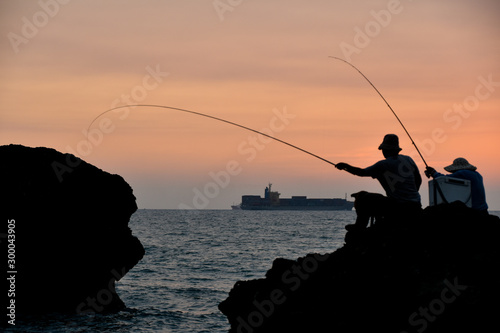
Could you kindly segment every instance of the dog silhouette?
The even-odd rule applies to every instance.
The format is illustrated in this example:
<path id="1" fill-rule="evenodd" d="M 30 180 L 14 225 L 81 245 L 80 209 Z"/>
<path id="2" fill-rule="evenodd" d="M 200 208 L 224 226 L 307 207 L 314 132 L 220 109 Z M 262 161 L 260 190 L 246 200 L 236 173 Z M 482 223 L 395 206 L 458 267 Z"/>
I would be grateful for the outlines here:
<path id="1" fill-rule="evenodd" d="M 350 195 L 355 199 L 354 203 L 354 207 L 357 214 L 357 218 L 355 223 L 356 227 L 366 228 L 369 222 L 371 227 L 372 226 L 382 219 L 387 213 L 389 206 L 388 198 L 380 194 L 376 193 L 372 193 L 364 191 L 356 192 Z"/>

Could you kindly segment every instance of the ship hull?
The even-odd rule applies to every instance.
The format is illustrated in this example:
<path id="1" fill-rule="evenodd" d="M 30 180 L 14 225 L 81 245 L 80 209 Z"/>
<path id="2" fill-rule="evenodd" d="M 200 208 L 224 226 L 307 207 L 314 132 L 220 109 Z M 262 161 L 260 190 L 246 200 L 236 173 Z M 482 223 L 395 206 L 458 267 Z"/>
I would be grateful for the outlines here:
<path id="1" fill-rule="evenodd" d="M 333 206 L 331 207 L 312 207 L 306 206 L 288 207 L 284 207 L 276 206 L 278 207 L 262 206 L 252 207 L 240 206 L 239 210 L 280 210 L 285 211 L 283 210 L 296 211 L 351 211 L 353 207 L 353 206 L 348 205 L 350 206 L 340 207 Z"/>

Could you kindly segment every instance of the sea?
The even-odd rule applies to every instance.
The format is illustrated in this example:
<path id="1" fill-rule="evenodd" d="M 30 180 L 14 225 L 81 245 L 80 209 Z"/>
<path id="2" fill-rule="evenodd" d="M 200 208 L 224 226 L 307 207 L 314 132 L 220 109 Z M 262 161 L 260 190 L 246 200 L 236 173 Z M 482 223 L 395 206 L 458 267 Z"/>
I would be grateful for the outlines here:
<path id="1" fill-rule="evenodd" d="M 226 318 L 218 309 L 218 304 L 227 298 L 229 292 L 237 281 L 263 278 L 276 258 L 296 259 L 310 253 L 330 253 L 343 246 L 347 224 L 354 223 L 356 216 L 355 211 L 257 211 L 235 210 L 145 210 L 141 209 L 132 215 L 129 225 L 134 235 L 138 237 L 145 249 L 145 257 L 117 283 L 116 290 L 128 308 L 115 314 L 100 314 L 70 315 L 54 314 L 17 319 L 16 326 L 7 327 L 6 332 L 161 332 L 181 333 L 204 332 L 208 333 L 227 332 L 230 327 Z"/>

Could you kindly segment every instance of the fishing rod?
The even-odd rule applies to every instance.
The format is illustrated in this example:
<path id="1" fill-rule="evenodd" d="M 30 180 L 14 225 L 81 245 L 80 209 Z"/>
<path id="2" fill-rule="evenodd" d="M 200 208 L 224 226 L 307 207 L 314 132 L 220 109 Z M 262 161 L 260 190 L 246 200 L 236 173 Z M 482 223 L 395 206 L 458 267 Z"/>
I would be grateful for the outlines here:
<path id="1" fill-rule="evenodd" d="M 89 133 L 90 128 L 96 120 L 108 112 L 123 108 L 134 107 L 142 107 L 159 108 L 166 109 L 188 113 L 208 118 L 229 124 L 252 132 L 259 134 L 276 141 L 296 149 L 310 155 L 334 166 L 337 165 L 336 164 L 328 160 L 306 150 L 294 145 L 284 141 L 275 137 L 240 124 L 220 118 L 203 113 L 180 108 L 160 105 L 140 104 L 134 105 L 128 105 L 118 106 L 107 110 L 103 112 L 93 119 L 88 128 L 86 133 Z"/>
<path id="2" fill-rule="evenodd" d="M 409 133 L 404 125 L 395 112 L 384 97 L 380 92 L 373 84 L 359 69 L 349 62 L 341 58 L 332 56 L 328 56 L 331 58 L 339 60 L 347 64 L 353 68 L 367 80 L 368 82 L 375 90 L 383 100 L 392 112 L 398 121 L 401 125 L 413 144 L 424 163 L 427 168 L 428 166 L 425 160 L 417 146 Z"/>

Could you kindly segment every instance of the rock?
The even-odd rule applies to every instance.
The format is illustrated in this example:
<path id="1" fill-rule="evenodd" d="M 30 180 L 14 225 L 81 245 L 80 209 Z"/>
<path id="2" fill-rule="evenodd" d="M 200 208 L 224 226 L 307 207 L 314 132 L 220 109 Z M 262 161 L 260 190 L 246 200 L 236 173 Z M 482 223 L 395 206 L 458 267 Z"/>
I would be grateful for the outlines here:
<path id="1" fill-rule="evenodd" d="M 296 260 L 276 259 L 265 278 L 251 281 L 238 281 L 229 293 L 229 297 L 219 304 L 219 308 L 227 317 L 231 326 L 230 332 L 399 332 L 471 332 L 488 331 L 490 327 L 496 327 L 496 317 L 499 310 L 500 280 L 497 270 L 500 259 L 500 243 L 497 238 L 500 233 L 500 219 L 495 216 L 481 216 L 459 202 L 426 208 L 420 216 L 402 221 L 385 221 L 367 229 L 349 231 L 346 236 L 346 245 L 330 254 L 310 254 Z"/>
<path id="2" fill-rule="evenodd" d="M 16 312 L 34 314 L 57 311 L 75 313 L 100 313 L 119 310 L 126 307 L 115 291 L 115 282 L 123 277 L 144 256 L 144 248 L 138 239 L 133 236 L 128 224 L 131 215 L 136 211 L 137 207 L 131 187 L 120 176 L 107 173 L 70 154 L 64 154 L 49 148 L 32 148 L 19 145 L 0 146 L 0 172 L 2 233 L 6 233 L 7 221 L 13 220 L 8 230 L 15 233 L 15 261 L 8 271 L 15 271 L 15 298 Z M 6 244 L 5 234 L 1 241 Z M 7 251 L 5 246 L 2 254 Z"/>

